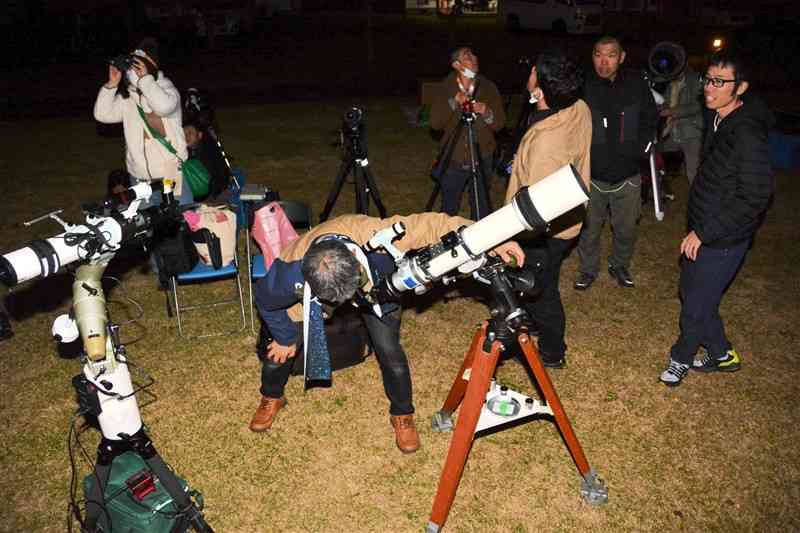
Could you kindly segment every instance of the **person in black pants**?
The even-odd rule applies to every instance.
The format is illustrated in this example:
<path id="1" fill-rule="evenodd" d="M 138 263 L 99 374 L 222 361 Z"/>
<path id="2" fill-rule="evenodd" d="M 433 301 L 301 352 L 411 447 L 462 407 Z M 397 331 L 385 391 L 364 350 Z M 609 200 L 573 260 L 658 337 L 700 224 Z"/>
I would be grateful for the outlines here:
<path id="1" fill-rule="evenodd" d="M 540 54 L 531 70 L 527 87 L 536 103 L 536 110 L 528 130 L 523 137 L 515 157 L 505 199 L 508 204 L 521 187 L 533 185 L 565 165 L 572 164 L 588 188 L 592 133 L 590 109 L 580 96 L 583 79 L 582 71 L 574 61 L 560 52 L 549 52 Z M 522 302 L 530 316 L 535 320 L 539 330 L 537 341 L 543 365 L 554 368 L 562 368 L 566 362 L 565 325 L 566 321 L 559 288 L 561 265 L 579 233 L 585 210 L 582 206 L 563 215 L 551 223 L 549 230 L 528 245 L 523 245 L 526 256 L 526 269 L 541 264 L 541 270 L 537 276 L 537 284 L 541 289 L 541 293 L 535 300 Z"/>
<path id="2" fill-rule="evenodd" d="M 701 166 L 691 187 L 688 205 L 688 233 L 680 243 L 681 263 L 680 290 L 682 301 L 680 320 L 680 334 L 671 349 L 667 368 L 660 374 L 660 379 L 666 386 L 678 386 L 691 369 L 701 372 L 735 372 L 741 368 L 741 358 L 726 335 L 719 308 L 723 294 L 736 277 L 769 205 L 775 189 L 768 142 L 768 131 L 774 122 L 774 116 L 759 99 L 745 94 L 749 87 L 749 78 L 743 58 L 732 53 L 723 51 L 712 56 L 703 81 L 705 104 L 709 112 Z M 708 352 L 696 361 L 695 356 L 701 345 Z"/>

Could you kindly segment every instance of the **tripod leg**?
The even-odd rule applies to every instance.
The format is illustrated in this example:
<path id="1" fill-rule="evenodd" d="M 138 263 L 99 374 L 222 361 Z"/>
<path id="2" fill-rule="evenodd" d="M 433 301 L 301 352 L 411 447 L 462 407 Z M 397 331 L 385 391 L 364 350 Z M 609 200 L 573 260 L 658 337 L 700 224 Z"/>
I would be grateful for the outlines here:
<path id="1" fill-rule="evenodd" d="M 166 464 L 156 450 L 152 442 L 142 429 L 130 438 L 133 446 L 154 474 L 160 481 L 165 490 L 172 498 L 178 513 L 182 515 L 177 520 L 182 520 L 183 524 L 187 524 L 199 533 L 213 533 L 212 528 L 206 523 L 202 513 L 184 490 L 175 474 Z M 174 528 L 182 531 L 184 529 Z"/>
<path id="2" fill-rule="evenodd" d="M 470 184 L 471 206 L 471 214 L 474 220 L 478 220 L 488 215 L 491 211 L 488 183 L 484 175 L 481 161 L 479 145 L 474 130 L 473 121 L 467 122 L 468 132 L 468 143 L 470 155 L 470 167 L 471 175 Z M 484 206 L 481 200 L 486 201 Z"/>
<path id="3" fill-rule="evenodd" d="M 363 169 L 358 159 L 356 160 L 352 167 L 354 188 L 356 205 L 356 213 L 361 214 L 368 214 L 369 206 L 369 198 L 363 176 Z"/>
<path id="4" fill-rule="evenodd" d="M 213 529 L 206 523 L 204 517 L 201 512 L 183 489 L 174 473 L 166 464 L 154 449 L 155 454 L 151 457 L 145 459 L 146 463 L 161 482 L 164 488 L 172 498 L 178 511 L 182 516 L 184 523 L 190 525 L 197 533 L 213 533 Z M 178 529 L 180 532 L 184 529 Z"/>
<path id="5" fill-rule="evenodd" d="M 353 164 L 352 160 L 348 159 L 342 161 L 339 173 L 337 176 L 331 189 L 323 211 L 320 216 L 320 223 L 321 223 L 327 220 L 331 212 L 340 193 L 346 176 L 352 168 Z"/>
<path id="6" fill-rule="evenodd" d="M 599 504 L 607 501 L 607 490 L 591 468 L 552 383 L 540 359 L 538 350 L 531 341 L 530 337 L 525 333 L 518 335 L 518 342 L 543 393 L 546 401 L 552 410 L 557 425 L 580 474 L 584 480 L 581 492 L 589 503 Z"/>
<path id="7" fill-rule="evenodd" d="M 443 432 L 448 432 L 453 430 L 452 414 L 458 407 L 461 403 L 468 385 L 468 378 L 464 378 L 466 370 L 471 368 L 475 354 L 479 352 L 480 343 L 485 340 L 485 330 L 486 326 L 485 324 L 475 333 L 471 345 L 457 374 L 450 391 L 440 411 L 435 414 L 432 421 L 432 427 L 434 431 Z"/>
<path id="8" fill-rule="evenodd" d="M 436 180 L 434 187 L 426 205 L 425 212 L 432 212 L 433 210 L 434 204 L 438 195 L 440 191 L 441 187 L 439 180 Z"/>
<path id="9" fill-rule="evenodd" d="M 105 523 L 105 527 L 113 527 L 113 524 L 107 524 L 112 520 L 107 514 L 105 503 L 105 490 L 109 480 L 114 459 L 132 448 L 127 441 L 113 441 L 103 437 L 98 445 L 97 459 L 94 469 L 95 480 L 87 496 L 86 509 L 86 531 L 91 532 L 96 531 L 99 524 Z M 106 521 L 100 522 L 101 514 L 103 514 Z"/>
<path id="10" fill-rule="evenodd" d="M 387 215 L 386 210 L 381 200 L 379 191 L 377 185 L 377 183 L 372 173 L 368 164 L 367 164 L 362 167 L 368 194 L 372 197 L 375 204 L 381 218 L 386 218 Z"/>
<path id="11" fill-rule="evenodd" d="M 490 352 L 483 351 L 486 338 L 483 327 L 471 348 L 472 353 L 467 355 L 473 362 L 468 384 L 444 467 L 441 476 L 426 532 L 435 533 L 440 531 L 446 520 L 453 502 L 474 437 L 474 433 L 482 410 L 490 381 L 494 373 L 502 345 L 498 340 L 492 343 Z"/>
<path id="12" fill-rule="evenodd" d="M 94 471 L 96 476 L 95 481 L 91 487 L 86 502 L 86 530 L 89 532 L 95 532 L 101 516 L 104 512 L 104 494 L 109 478 L 111 470 L 111 465 L 98 462 L 95 466 Z"/>

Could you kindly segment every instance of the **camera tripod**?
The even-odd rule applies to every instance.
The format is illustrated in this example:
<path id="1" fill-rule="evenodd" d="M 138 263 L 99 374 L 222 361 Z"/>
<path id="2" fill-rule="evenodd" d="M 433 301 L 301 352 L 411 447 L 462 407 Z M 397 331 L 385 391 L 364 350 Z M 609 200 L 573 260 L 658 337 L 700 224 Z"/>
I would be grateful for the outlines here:
<path id="1" fill-rule="evenodd" d="M 425 211 L 432 211 L 436 199 L 441 190 L 441 182 L 451 162 L 453 153 L 465 128 L 467 133 L 467 144 L 469 155 L 469 167 L 470 177 L 469 181 L 471 216 L 472 220 L 478 220 L 486 216 L 492 211 L 488 185 L 482 166 L 479 146 L 475 132 L 474 125 L 477 116 L 471 107 L 471 103 L 467 103 L 463 109 L 459 122 L 447 142 L 444 150 L 435 166 L 441 169 L 435 183 L 434 188 L 425 207 Z M 486 202 L 486 212 L 482 212 L 481 205 L 481 192 Z M 459 191 L 459 200 L 462 195 Z"/>
<path id="2" fill-rule="evenodd" d="M 489 281 L 492 291 L 491 319 L 483 323 L 476 332 L 466 356 L 442 408 L 434 416 L 432 422 L 433 431 L 453 431 L 452 413 L 461 405 L 447 457 L 444 464 L 426 533 L 439 533 L 449 514 L 476 431 L 513 423 L 542 414 L 552 415 L 582 478 L 581 494 L 589 504 L 601 504 L 607 502 L 608 494 L 605 485 L 590 466 L 573 430 L 553 385 L 540 359 L 538 352 L 527 331 L 528 315 L 518 306 L 514 292 L 533 289 L 533 283 L 522 275 L 509 273 L 497 258 L 479 270 L 481 278 Z M 505 403 L 503 409 L 489 410 L 490 396 L 496 387 L 490 388 L 501 350 L 515 342 L 518 343 L 532 371 L 536 383 L 542 392 L 546 403 L 542 403 L 514 392 L 501 389 L 499 394 Z"/>
<path id="3" fill-rule="evenodd" d="M 356 213 L 363 214 L 368 214 L 370 197 L 372 198 L 381 218 L 386 218 L 386 210 L 381 200 L 375 179 L 370 170 L 366 146 L 361 143 L 359 131 L 343 132 L 343 141 L 345 152 L 339 172 L 329 193 L 328 199 L 319 219 L 320 223 L 327 220 L 335 204 L 347 176 L 352 173 L 355 191 Z"/>

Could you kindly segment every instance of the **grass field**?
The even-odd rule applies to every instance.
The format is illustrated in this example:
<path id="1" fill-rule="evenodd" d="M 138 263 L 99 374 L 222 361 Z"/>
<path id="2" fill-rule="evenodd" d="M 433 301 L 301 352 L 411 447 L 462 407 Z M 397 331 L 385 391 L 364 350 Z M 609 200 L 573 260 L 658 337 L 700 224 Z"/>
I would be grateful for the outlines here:
<path id="1" fill-rule="evenodd" d="M 605 275 L 586 294 L 572 291 L 577 259 L 573 253 L 563 265 L 562 288 L 568 323 L 569 367 L 550 374 L 591 464 L 608 481 L 609 504 L 590 508 L 579 496 L 580 479 L 554 424 L 543 419 L 475 441 L 446 529 L 453 532 L 714 531 L 794 531 L 800 529 L 800 470 L 797 359 L 800 252 L 795 245 L 800 197 L 797 174 L 778 174 L 776 199 L 744 266 L 721 306 L 728 333 L 743 359 L 742 371 L 729 375 L 691 375 L 679 389 L 667 389 L 657 379 L 678 329 L 678 246 L 684 232 L 687 187 L 683 176 L 673 177 L 678 199 L 667 206 L 667 218 L 659 224 L 648 209 L 642 219 L 633 270 L 638 287 L 621 290 Z M 477 293 L 469 282 L 413 300 L 404 313 L 402 338 L 411 362 L 422 450 L 406 457 L 396 450 L 375 359 L 335 374 L 333 388 L 303 392 L 300 378 L 289 380 L 289 404 L 269 434 L 252 434 L 246 427 L 258 401 L 259 363 L 253 352 L 255 339 L 247 334 L 204 341 L 180 341 L 152 276 L 142 272 L 141 263 L 119 260 L 111 268 L 124 284 L 110 292 L 111 313 L 118 321 L 136 313 L 123 296 L 133 297 L 144 308 L 144 317 L 122 329 L 131 357 L 157 380 L 150 390 L 157 398 L 141 411 L 159 452 L 205 496 L 207 517 L 217 533 L 313 532 L 411 532 L 425 529 L 450 437 L 432 432 L 428 421 L 444 400 L 477 324 L 487 316 L 485 304 L 463 295 Z M 59 357 L 49 334 L 53 318 L 68 309 L 71 276 L 63 275 L 17 287 L 8 298 L 16 337 L 0 344 L 0 466 L 0 531 L 14 533 L 65 531 L 70 469 L 66 441 L 75 405 L 70 379 L 81 370 L 78 360 Z M 51 221 L 24 228 L 21 222 L 63 206 L 66 220 L 79 221 L 81 203 L 102 197 L 107 171 L 122 164 L 122 139 L 98 135 L 89 114 L 81 118 L 0 123 L 0 143 L 3 147 L 0 194 L 4 201 L 0 249 L 4 253 L 61 230 Z M 307 201 L 318 215 L 338 169 L 339 151 L 331 146 L 348 100 L 219 109 L 226 147 L 253 181 L 279 190 L 282 198 Z M 411 99 L 366 100 L 371 165 L 390 213 L 409 213 L 422 209 L 432 187 L 426 172 L 437 148 L 425 130 L 409 126 L 403 110 L 415 107 Z M 520 390 L 532 391 L 523 368 L 511 360 L 498 368 L 497 379 Z M 233 311 L 196 316 L 195 326 L 204 327 L 235 319 Z M 353 193 L 347 188 L 336 206 L 339 214 L 353 211 Z M 98 433 L 88 430 L 80 438 L 92 459 Z M 81 477 L 89 470 L 78 456 Z"/>

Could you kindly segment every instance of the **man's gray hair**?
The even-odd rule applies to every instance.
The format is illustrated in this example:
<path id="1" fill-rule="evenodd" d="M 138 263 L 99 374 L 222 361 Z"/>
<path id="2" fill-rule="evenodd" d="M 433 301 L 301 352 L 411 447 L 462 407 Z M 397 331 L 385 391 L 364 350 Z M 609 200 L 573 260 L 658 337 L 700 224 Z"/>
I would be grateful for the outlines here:
<path id="1" fill-rule="evenodd" d="M 450 65 L 454 62 L 459 61 L 461 55 L 464 51 L 468 50 L 472 51 L 472 48 L 469 46 L 460 46 L 452 51 L 450 54 Z"/>
<path id="2" fill-rule="evenodd" d="M 302 273 L 305 279 L 309 284 L 314 295 L 327 302 L 339 304 L 351 299 L 361 284 L 361 265 L 354 255 L 343 242 L 336 240 L 326 240 L 311 245 L 303 258 Z"/>

